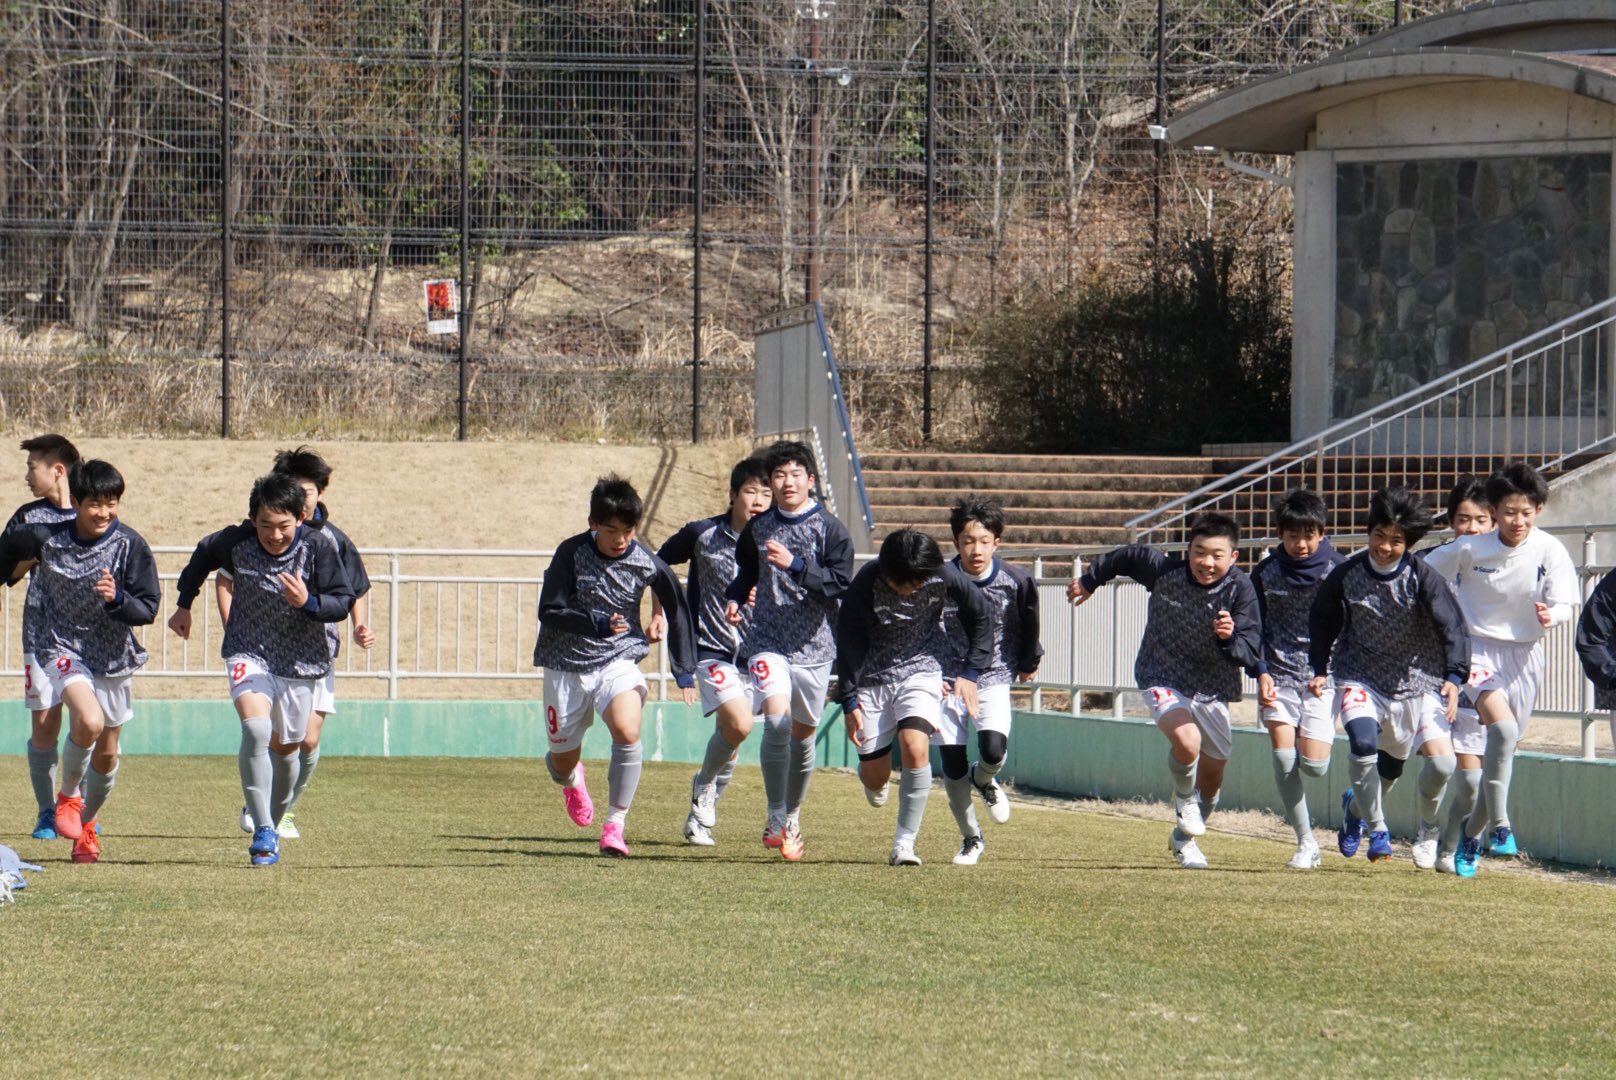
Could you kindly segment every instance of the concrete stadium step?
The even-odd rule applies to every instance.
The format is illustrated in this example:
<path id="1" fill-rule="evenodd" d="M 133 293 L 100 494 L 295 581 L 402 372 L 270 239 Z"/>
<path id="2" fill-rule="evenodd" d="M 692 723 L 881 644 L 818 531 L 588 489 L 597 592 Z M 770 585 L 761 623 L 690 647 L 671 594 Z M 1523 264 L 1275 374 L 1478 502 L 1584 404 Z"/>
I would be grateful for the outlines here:
<path id="1" fill-rule="evenodd" d="M 1151 509 L 1184 492 L 1178 491 L 1131 491 L 975 489 L 969 494 L 994 500 L 1008 508 L 1023 510 L 1062 510 L 1079 511 L 1095 509 L 1122 508 L 1139 511 Z M 950 488 L 869 487 L 868 492 L 872 502 L 883 506 L 940 507 L 945 510 L 953 505 L 965 492 Z"/>
<path id="2" fill-rule="evenodd" d="M 1005 558 L 1016 558 L 1026 552 L 1056 550 L 1094 546 L 1117 546 L 1127 542 L 1126 529 L 1120 525 L 1112 526 L 1087 526 L 1076 528 L 1042 527 L 1016 527 L 1005 534 L 1008 538 L 1000 548 Z M 912 526 L 936 540 L 947 556 L 953 556 L 952 536 L 946 524 Z M 877 527 L 873 535 L 877 547 L 887 534 L 905 526 L 897 525 Z"/>
<path id="3" fill-rule="evenodd" d="M 1166 475 L 1201 475 L 1206 473 L 1209 459 L 1201 456 L 1145 457 L 1126 455 L 1054 456 L 1009 454 L 968 454 L 905 452 L 879 452 L 861 456 L 863 467 L 867 470 L 945 473 L 1022 473 L 1108 475 L 1123 473 L 1146 473 Z"/>
<path id="4" fill-rule="evenodd" d="M 955 494 L 992 490 L 1002 494 L 1023 491 L 1142 491 L 1165 494 L 1168 498 L 1190 491 L 1216 478 L 1220 474 L 1204 473 L 1174 475 L 1140 473 L 1081 474 L 1024 472 L 1018 473 L 992 472 L 933 472 L 872 469 L 865 465 L 863 472 L 867 488 L 901 489 L 906 488 L 927 488 L 944 490 Z"/>

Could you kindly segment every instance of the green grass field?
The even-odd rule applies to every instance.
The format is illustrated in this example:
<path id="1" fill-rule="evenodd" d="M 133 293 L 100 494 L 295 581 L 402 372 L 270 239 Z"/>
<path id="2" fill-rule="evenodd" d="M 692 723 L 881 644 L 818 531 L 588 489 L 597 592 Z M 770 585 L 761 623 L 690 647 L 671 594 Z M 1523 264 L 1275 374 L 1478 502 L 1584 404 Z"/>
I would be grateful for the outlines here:
<path id="1" fill-rule="evenodd" d="M 807 860 L 789 866 L 757 842 L 762 800 L 756 769 L 743 770 L 720 806 L 719 848 L 687 849 L 678 836 L 688 798 L 689 766 L 649 766 L 627 832 L 636 857 L 623 863 L 596 856 L 594 833 L 573 829 L 539 762 L 465 759 L 328 759 L 297 816 L 306 838 L 285 843 L 279 867 L 251 868 L 235 820 L 240 798 L 232 759 L 128 757 L 106 812 L 102 864 L 71 866 L 66 842 L 36 843 L 19 830 L 30 813 L 20 758 L 0 758 L 7 795 L 0 839 L 50 866 L 0 918 L 0 1069 L 5 1076 L 650 1075 L 995 1075 L 1470 1076 L 1600 1075 L 1615 1072 L 1616 890 L 1566 879 L 1497 872 L 1469 882 L 1333 856 L 1311 875 L 1284 871 L 1288 845 L 1213 833 L 1202 844 L 1215 868 L 1199 875 L 1173 867 L 1163 823 L 1021 805 L 1009 825 L 989 828 L 987 857 L 978 868 L 952 867 L 956 833 L 940 790 L 932 798 L 916 870 L 885 866 L 895 807 L 870 810 L 851 775 L 822 773 L 804 812 Z"/>

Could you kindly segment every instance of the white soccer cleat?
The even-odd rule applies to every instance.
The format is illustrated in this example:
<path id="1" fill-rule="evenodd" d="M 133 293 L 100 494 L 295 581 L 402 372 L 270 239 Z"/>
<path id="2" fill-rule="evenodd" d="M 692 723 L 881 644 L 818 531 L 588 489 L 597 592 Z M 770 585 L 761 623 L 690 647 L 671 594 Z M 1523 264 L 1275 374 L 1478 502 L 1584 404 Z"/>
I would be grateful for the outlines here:
<path id="1" fill-rule="evenodd" d="M 977 865 L 983 853 L 985 845 L 982 837 L 978 835 L 965 838 L 958 853 L 951 859 L 954 865 Z"/>
<path id="2" fill-rule="evenodd" d="M 922 866 L 922 861 L 915 852 L 913 841 L 895 841 L 889 856 L 889 866 Z"/>
<path id="3" fill-rule="evenodd" d="M 1175 840 L 1170 842 L 1170 848 L 1176 861 L 1182 869 L 1204 870 L 1208 868 L 1208 862 L 1193 838 L 1185 840 L 1181 843 Z"/>
<path id="4" fill-rule="evenodd" d="M 1297 870 L 1309 870 L 1318 868 L 1322 862 L 1322 858 L 1319 846 L 1313 838 L 1309 837 L 1298 845 L 1296 851 L 1286 864 L 1287 868 Z"/>
<path id="5" fill-rule="evenodd" d="M 242 832 L 251 835 L 254 831 L 254 823 L 248 808 L 243 807 L 240 814 L 239 825 Z"/>
<path id="6" fill-rule="evenodd" d="M 295 824 L 292 812 L 287 812 L 277 827 L 277 835 L 283 839 L 299 839 L 301 834 Z"/>
<path id="7" fill-rule="evenodd" d="M 1186 799 L 1181 799 L 1175 796 L 1173 803 L 1175 812 L 1177 827 L 1185 836 L 1194 837 L 1204 835 L 1206 829 L 1197 796 L 1193 793 Z"/>
<path id="8" fill-rule="evenodd" d="M 976 785 L 982 797 L 991 818 L 997 824 L 1007 823 L 1011 815 L 1011 806 L 1007 795 L 996 779 L 991 778 L 986 784 Z"/>
<path id="9" fill-rule="evenodd" d="M 688 844 L 695 846 L 715 846 L 716 842 L 709 828 L 701 823 L 692 809 L 685 822 L 683 832 L 683 837 Z"/>
<path id="10" fill-rule="evenodd" d="M 1435 865 L 1435 869 L 1438 873 L 1451 874 L 1456 874 L 1455 856 L 1453 852 L 1443 852 L 1437 855 Z"/>
<path id="11" fill-rule="evenodd" d="M 887 804 L 889 793 L 889 784 L 882 784 L 878 790 L 867 787 L 863 788 L 866 799 L 871 806 L 879 808 Z"/>
<path id="12" fill-rule="evenodd" d="M 701 784 L 698 773 L 692 780 L 691 816 L 697 820 L 705 829 L 711 830 L 716 825 L 715 805 L 717 796 L 715 784 Z"/>
<path id="13" fill-rule="evenodd" d="M 1437 864 L 1439 832 L 1438 827 L 1421 824 L 1412 847 L 1412 857 L 1415 867 L 1421 869 L 1431 869 Z"/>

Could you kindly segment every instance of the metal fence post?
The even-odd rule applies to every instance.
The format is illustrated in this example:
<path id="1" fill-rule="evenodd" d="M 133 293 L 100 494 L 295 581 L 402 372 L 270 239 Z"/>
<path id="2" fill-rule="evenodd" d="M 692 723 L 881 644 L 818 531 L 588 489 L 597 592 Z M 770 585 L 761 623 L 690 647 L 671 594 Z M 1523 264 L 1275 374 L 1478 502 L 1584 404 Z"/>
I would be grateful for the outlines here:
<path id="1" fill-rule="evenodd" d="M 220 209 L 221 231 L 220 270 L 220 438 L 230 438 L 230 366 L 232 349 L 230 292 L 233 267 L 233 243 L 231 210 L 232 159 L 231 90 L 230 70 L 232 29 L 230 0 L 221 0 L 221 37 L 219 81 L 220 115 Z"/>
<path id="2" fill-rule="evenodd" d="M 397 699 L 399 686 L 399 617 L 401 598 L 400 559 L 397 553 L 389 555 L 388 592 L 389 601 L 388 623 L 388 699 Z"/>
<path id="3" fill-rule="evenodd" d="M 1596 701 L 1591 682 L 1584 676 L 1581 680 L 1581 702 L 1582 710 L 1580 740 L 1582 759 L 1594 760 L 1596 756 L 1594 711 Z M 1585 531 L 1584 535 L 1582 557 L 1582 590 L 1585 603 L 1592 594 L 1597 583 L 1595 574 L 1589 569 L 1597 564 L 1597 544 L 1593 531 Z"/>
<path id="4" fill-rule="evenodd" d="M 460 177 L 459 236 L 460 256 L 459 269 L 458 374 L 457 419 L 458 439 L 464 441 L 468 438 L 469 332 L 471 328 L 472 300 L 468 270 L 470 234 L 469 159 L 470 125 L 469 50 L 469 0 L 461 0 L 460 9 L 461 34 L 460 51 Z"/>
<path id="5" fill-rule="evenodd" d="M 691 442 L 698 445 L 701 440 L 701 418 L 702 404 L 701 371 L 703 362 L 702 293 L 702 267 L 704 240 L 705 166 L 704 148 L 706 111 L 705 90 L 705 27 L 707 0 L 697 0 L 696 9 L 694 63 L 694 102 L 695 122 L 693 166 L 692 335 L 691 412 Z"/>

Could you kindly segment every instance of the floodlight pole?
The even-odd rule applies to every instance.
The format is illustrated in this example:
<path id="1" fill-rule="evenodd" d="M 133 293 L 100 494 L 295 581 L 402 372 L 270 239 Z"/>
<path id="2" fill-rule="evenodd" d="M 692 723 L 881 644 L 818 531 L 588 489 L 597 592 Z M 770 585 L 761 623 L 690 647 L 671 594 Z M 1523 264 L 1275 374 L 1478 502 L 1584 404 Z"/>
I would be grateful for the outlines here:
<path id="1" fill-rule="evenodd" d="M 469 279 L 470 210 L 469 177 L 470 115 L 471 108 L 469 78 L 469 0 L 460 0 L 461 41 L 460 54 L 460 188 L 458 323 L 458 382 L 457 417 L 458 439 L 464 442 L 468 437 L 468 404 L 469 366 L 468 341 L 471 324 L 471 289 Z"/>
<path id="2" fill-rule="evenodd" d="M 936 33 L 935 0 L 926 0 L 927 40 L 925 118 L 925 181 L 923 271 L 923 361 L 922 440 L 928 443 L 932 438 L 933 415 L 932 396 L 934 288 L 934 209 L 936 197 L 936 169 L 935 164 Z"/>
<path id="3" fill-rule="evenodd" d="M 691 421 L 691 443 L 698 444 L 701 440 L 703 339 L 702 316 L 703 309 L 702 268 L 704 240 L 704 183 L 705 161 L 704 153 L 706 110 L 705 93 L 705 36 L 706 0 L 696 0 L 694 72 L 694 102 L 695 124 L 693 163 L 693 202 L 692 326 Z"/>
<path id="4" fill-rule="evenodd" d="M 220 271 L 220 356 L 221 362 L 220 403 L 220 438 L 230 438 L 230 369 L 232 349 L 231 328 L 231 282 L 233 267 L 233 239 L 231 215 L 232 147 L 230 63 L 232 30 L 230 0 L 221 0 L 221 39 L 219 80 L 220 114 L 220 210 L 221 232 Z"/>

